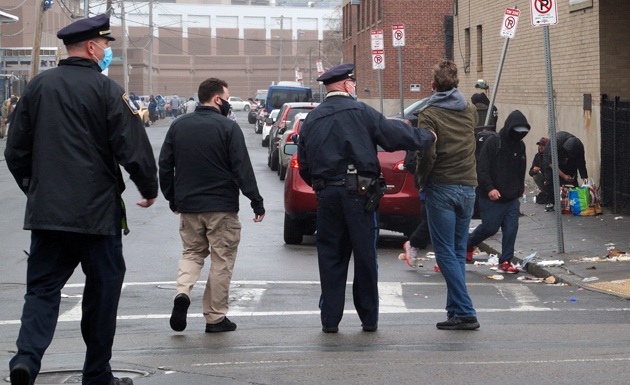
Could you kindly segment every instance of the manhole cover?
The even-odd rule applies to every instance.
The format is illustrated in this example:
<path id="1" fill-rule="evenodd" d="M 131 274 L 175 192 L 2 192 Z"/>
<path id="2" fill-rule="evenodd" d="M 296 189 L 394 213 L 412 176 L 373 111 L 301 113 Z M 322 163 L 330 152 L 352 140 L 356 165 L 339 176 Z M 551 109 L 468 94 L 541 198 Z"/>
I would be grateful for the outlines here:
<path id="1" fill-rule="evenodd" d="M 37 384 L 80 384 L 82 381 L 82 374 L 81 370 L 58 370 L 56 371 L 41 371 L 37 377 Z M 115 369 L 111 371 L 115 377 L 128 377 L 132 379 L 150 376 L 148 372 L 135 370 L 117 370 Z M 5 382 L 10 382 L 10 377 L 5 378 Z"/>

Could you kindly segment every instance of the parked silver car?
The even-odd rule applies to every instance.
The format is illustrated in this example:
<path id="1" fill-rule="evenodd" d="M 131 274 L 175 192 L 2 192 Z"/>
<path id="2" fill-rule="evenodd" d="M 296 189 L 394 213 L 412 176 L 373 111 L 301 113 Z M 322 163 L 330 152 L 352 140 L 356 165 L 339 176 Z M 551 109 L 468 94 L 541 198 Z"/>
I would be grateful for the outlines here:
<path id="1" fill-rule="evenodd" d="M 290 160 L 293 154 L 297 152 L 297 145 L 293 139 L 293 135 L 297 135 L 299 132 L 299 128 L 308 114 L 308 112 L 304 112 L 296 114 L 288 125 L 279 142 L 278 173 L 280 180 L 284 180 L 286 175 L 286 171 Z"/>

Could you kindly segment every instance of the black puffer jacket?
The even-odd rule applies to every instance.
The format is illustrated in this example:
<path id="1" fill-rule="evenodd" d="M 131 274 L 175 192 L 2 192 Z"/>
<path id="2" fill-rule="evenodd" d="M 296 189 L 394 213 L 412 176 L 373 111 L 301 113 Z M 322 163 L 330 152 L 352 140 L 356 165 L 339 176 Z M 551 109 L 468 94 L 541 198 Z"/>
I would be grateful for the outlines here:
<path id="1" fill-rule="evenodd" d="M 144 198 L 151 199 L 157 196 L 157 171 L 153 151 L 140 117 L 127 103 L 132 104 L 124 95 L 124 89 L 108 77 L 103 75 L 98 65 L 90 59 L 71 57 L 60 62 L 58 67 L 44 72 L 32 79 L 16 107 L 5 155 L 10 171 L 28 198 L 24 225 L 25 229 L 53 230 L 104 235 L 115 235 L 120 232 L 119 210 L 121 206 L 120 195 L 125 188 L 118 165 L 124 167 Z"/>
<path id="2" fill-rule="evenodd" d="M 478 159 L 477 170 L 480 197 L 488 197 L 489 192 L 496 188 L 502 197 L 496 202 L 503 203 L 509 202 L 519 198 L 523 191 L 525 173 L 527 165 L 525 146 L 521 140 L 528 132 L 519 133 L 515 131 L 514 127 L 530 127 L 525 116 L 517 110 L 510 114 L 506 120 L 504 127 L 500 130 L 499 135 L 495 135 L 488 138 L 482 148 Z"/>

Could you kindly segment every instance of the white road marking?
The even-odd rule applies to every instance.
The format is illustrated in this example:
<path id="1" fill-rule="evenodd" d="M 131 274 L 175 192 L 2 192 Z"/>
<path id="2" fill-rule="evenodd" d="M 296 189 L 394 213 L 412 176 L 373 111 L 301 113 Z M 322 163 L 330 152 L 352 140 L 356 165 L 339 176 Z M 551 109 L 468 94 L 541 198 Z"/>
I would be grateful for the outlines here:
<path id="1" fill-rule="evenodd" d="M 304 316 L 317 315 L 321 314 L 318 309 L 308 310 L 290 310 L 254 311 L 255 305 L 260 303 L 265 292 L 274 285 L 294 285 L 319 286 L 320 281 L 265 281 L 243 280 L 241 281 L 232 281 L 231 292 L 230 317 Z M 555 309 L 544 306 L 534 306 L 533 303 L 540 303 L 539 299 L 534 295 L 529 286 L 519 283 L 474 283 L 472 287 L 494 287 L 508 300 L 516 306 L 505 308 L 478 308 L 477 313 L 555 312 L 559 311 L 578 312 L 593 311 L 598 312 L 628 312 L 630 308 L 610 309 L 587 309 L 581 308 Z M 408 309 L 403 299 L 403 286 L 444 286 L 443 282 L 428 283 L 424 282 L 379 282 L 380 304 L 380 314 L 389 314 L 444 313 L 444 308 L 427 309 Z M 81 318 L 82 297 L 76 297 L 80 300 L 69 310 L 63 313 L 59 318 L 58 322 L 78 322 Z M 164 314 L 152 314 L 120 315 L 116 318 L 121 321 L 155 319 L 165 319 L 170 318 L 170 313 Z M 123 289 L 138 286 L 171 286 L 175 290 L 176 281 L 157 281 L 153 282 L 128 282 L 124 284 Z M 19 325 L 21 320 L 0 320 L 0 325 Z M 67 284 L 64 289 L 77 288 L 83 288 L 84 284 Z M 353 314 L 355 311 L 351 304 L 344 314 Z M 203 314 L 189 314 L 189 318 L 202 318 Z M 205 286 L 205 281 L 199 281 L 200 288 Z"/>

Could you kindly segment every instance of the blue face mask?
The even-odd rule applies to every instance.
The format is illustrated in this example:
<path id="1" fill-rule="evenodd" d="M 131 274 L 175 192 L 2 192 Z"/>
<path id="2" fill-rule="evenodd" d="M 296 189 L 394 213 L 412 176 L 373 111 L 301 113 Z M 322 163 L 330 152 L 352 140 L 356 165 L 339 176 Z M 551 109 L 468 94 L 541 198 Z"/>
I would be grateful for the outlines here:
<path id="1" fill-rule="evenodd" d="M 99 48 L 103 49 L 104 53 L 104 58 L 99 60 L 93 55 L 98 61 L 98 64 L 102 71 L 103 71 L 108 68 L 112 60 L 113 54 L 111 47 L 103 48 L 98 44 L 94 42 Z"/>

